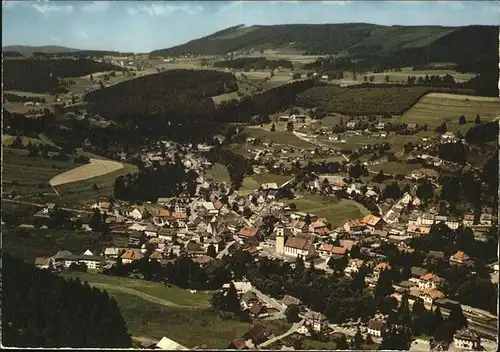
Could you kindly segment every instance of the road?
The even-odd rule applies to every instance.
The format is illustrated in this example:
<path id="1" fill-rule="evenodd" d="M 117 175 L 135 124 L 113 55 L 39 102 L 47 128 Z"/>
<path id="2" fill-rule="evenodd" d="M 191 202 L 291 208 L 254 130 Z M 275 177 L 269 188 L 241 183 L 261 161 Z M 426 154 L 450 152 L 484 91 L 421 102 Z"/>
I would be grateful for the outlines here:
<path id="1" fill-rule="evenodd" d="M 267 303 L 271 307 L 276 309 L 283 314 L 283 318 L 285 318 L 284 313 L 286 309 L 276 300 L 263 293 L 253 286 L 251 290 L 252 291 L 256 294 L 258 298 Z"/>
<path id="2" fill-rule="evenodd" d="M 216 258 L 218 259 L 222 259 L 223 256 L 227 254 L 229 249 L 236 241 L 230 241 L 223 250 L 217 254 Z"/>
<path id="3" fill-rule="evenodd" d="M 18 201 L 2 198 L 2 202 L 7 202 L 19 204 L 30 205 L 40 207 L 45 207 L 45 205 L 44 204 L 40 204 L 28 202 Z M 82 213 L 89 214 L 93 214 L 93 212 L 79 209 L 69 208 L 62 207 L 60 209 L 72 212 Z"/>
<path id="4" fill-rule="evenodd" d="M 291 328 L 285 333 L 276 337 L 273 338 L 263 343 L 258 346 L 260 349 L 268 346 L 294 333 L 303 325 L 305 320 L 304 319 L 299 322 L 293 324 Z"/>

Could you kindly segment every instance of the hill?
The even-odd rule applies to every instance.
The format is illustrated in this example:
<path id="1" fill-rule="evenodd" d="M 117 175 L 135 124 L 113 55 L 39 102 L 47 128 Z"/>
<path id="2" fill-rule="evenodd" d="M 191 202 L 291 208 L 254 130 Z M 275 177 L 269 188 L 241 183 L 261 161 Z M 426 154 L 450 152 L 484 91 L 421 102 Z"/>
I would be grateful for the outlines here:
<path id="1" fill-rule="evenodd" d="M 67 47 L 50 45 L 46 46 L 36 46 L 14 45 L 3 46 L 2 51 L 9 51 L 18 52 L 25 56 L 31 56 L 35 52 L 51 53 L 52 54 L 56 53 L 69 52 L 74 52 L 79 51 L 79 49 L 69 48 Z"/>
<path id="2" fill-rule="evenodd" d="M 57 91 L 60 87 L 59 78 L 80 77 L 97 72 L 110 71 L 114 70 L 119 71 L 123 69 L 108 63 L 102 63 L 87 59 L 78 59 L 80 60 L 66 59 L 43 60 L 27 58 L 25 59 L 14 59 L 4 60 L 3 65 L 3 82 L 5 90 L 14 90 L 41 93 Z"/>
<path id="3" fill-rule="evenodd" d="M 498 27 L 492 26 L 443 27 L 439 26 L 383 26 L 364 23 L 350 23 L 348 24 L 299 24 L 245 27 L 240 25 L 170 48 L 150 52 L 151 56 L 174 56 L 186 54 L 207 55 L 218 55 L 236 51 L 241 52 L 268 49 L 278 50 L 283 49 L 300 51 L 306 54 L 340 54 L 363 61 L 362 66 L 381 66 L 398 67 L 428 64 L 432 62 L 449 62 L 459 64 L 461 69 L 476 72 L 480 71 L 484 65 L 490 66 L 498 61 Z"/>

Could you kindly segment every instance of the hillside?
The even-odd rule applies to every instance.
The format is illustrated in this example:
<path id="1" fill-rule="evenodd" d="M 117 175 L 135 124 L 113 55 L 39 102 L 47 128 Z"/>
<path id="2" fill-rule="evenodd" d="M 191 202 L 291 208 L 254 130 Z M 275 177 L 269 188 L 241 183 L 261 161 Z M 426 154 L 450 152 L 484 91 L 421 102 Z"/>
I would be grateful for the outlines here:
<path id="1" fill-rule="evenodd" d="M 79 49 L 69 48 L 67 47 L 50 45 L 44 46 L 36 46 L 14 45 L 11 45 L 2 47 L 2 51 L 9 51 L 18 52 L 25 56 L 29 56 L 36 52 L 50 53 L 52 54 L 56 53 L 69 52 L 74 52 L 79 51 Z"/>
<path id="2" fill-rule="evenodd" d="M 3 82 L 5 90 L 14 90 L 41 93 L 56 91 L 60 86 L 58 80 L 60 78 L 75 77 L 79 77 L 97 72 L 116 70 L 118 71 L 123 69 L 111 64 L 98 62 L 88 59 L 82 59 L 78 60 L 68 59 L 42 60 L 28 58 L 24 59 L 4 60 L 3 65 Z"/>
<path id="3" fill-rule="evenodd" d="M 156 56 L 173 56 L 185 54 L 214 55 L 237 51 L 243 52 L 253 50 L 272 49 L 276 50 L 283 49 L 301 51 L 305 54 L 342 54 L 362 60 L 372 66 L 389 66 L 420 65 L 432 62 L 446 62 L 459 63 L 464 70 L 478 72 L 485 65 L 490 65 L 498 60 L 498 28 L 493 26 L 442 27 L 438 26 L 384 26 L 362 23 L 352 23 L 348 24 L 320 24 L 316 25 L 302 24 L 264 26 L 236 26 L 171 48 L 153 51 L 149 54 Z"/>

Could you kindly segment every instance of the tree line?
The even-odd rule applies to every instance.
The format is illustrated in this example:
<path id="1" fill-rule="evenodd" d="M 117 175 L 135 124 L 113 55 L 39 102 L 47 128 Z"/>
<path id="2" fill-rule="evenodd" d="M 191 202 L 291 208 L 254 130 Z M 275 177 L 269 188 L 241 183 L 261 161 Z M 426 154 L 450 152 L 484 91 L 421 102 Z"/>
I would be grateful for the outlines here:
<path id="1" fill-rule="evenodd" d="M 270 69 L 274 70 L 280 67 L 288 69 L 293 69 L 293 64 L 291 61 L 284 59 L 273 60 L 269 60 L 264 57 L 242 57 L 237 59 L 218 61 L 214 62 L 213 67 L 219 67 L 237 69 L 254 69 L 259 70 L 266 69 Z"/>
<path id="2" fill-rule="evenodd" d="M 31 59 L 8 60 L 4 60 L 3 73 L 4 90 L 16 90 L 40 93 L 55 92 L 59 92 L 61 87 L 59 83 L 59 78 L 79 77 L 98 72 L 116 70 L 123 70 L 119 67 L 108 63 L 101 63 L 88 59 L 57 59 L 39 60 Z"/>
<path id="3" fill-rule="evenodd" d="M 124 320 L 114 299 L 108 296 L 107 292 L 89 286 L 87 282 L 83 283 L 78 279 L 65 279 L 45 270 L 40 270 L 5 252 L 2 260 L 3 298 L 2 309 L 3 345 L 17 347 L 42 347 L 49 348 L 68 347 L 107 348 L 131 348 L 131 338 Z"/>

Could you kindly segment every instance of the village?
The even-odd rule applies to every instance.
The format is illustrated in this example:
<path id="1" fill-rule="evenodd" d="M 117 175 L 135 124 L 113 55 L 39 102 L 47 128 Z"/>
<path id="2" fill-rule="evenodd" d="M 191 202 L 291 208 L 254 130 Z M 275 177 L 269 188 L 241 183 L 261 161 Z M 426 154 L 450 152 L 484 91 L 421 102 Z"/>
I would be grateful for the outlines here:
<path id="1" fill-rule="evenodd" d="M 415 194 L 416 186 L 404 193 L 401 198 L 377 202 L 386 185 L 333 175 L 319 175 L 304 184 L 304 191 L 320 192 L 325 195 L 343 194 L 347 198 L 363 197 L 372 198 L 379 210 L 377 215 L 370 213 L 363 217 L 346 219 L 342 226 L 334 227 L 326 218 L 307 212 L 298 211 L 287 199 L 289 192 L 283 192 L 284 185 L 293 184 L 293 179 L 280 186 L 276 182 L 264 183 L 250 192 L 233 192 L 230 184 L 206 178 L 207 173 L 213 165 L 199 153 L 212 149 L 209 145 L 181 146 L 164 141 L 151 149 L 145 148 L 141 154 L 142 163 L 149 166 L 168 163 L 168 156 L 181 152 L 184 168 L 198 172 L 196 196 L 185 195 L 173 198 L 158 198 L 156 202 L 145 202 L 141 205 L 112 199 L 101 199 L 87 206 L 88 215 L 76 215 L 85 230 L 92 231 L 91 218 L 99 214 L 108 226 L 113 245 L 98 253 L 88 250 L 83 253 L 72 253 L 63 249 L 50 257 L 36 257 L 35 266 L 58 271 L 84 267 L 90 271 L 101 272 L 114 266 L 129 264 L 146 258 L 165 266 L 184 255 L 202 267 L 214 260 L 229 256 L 236 251 L 247 251 L 257 261 L 264 257 L 293 263 L 300 257 L 306 266 L 332 273 L 340 269 L 346 277 L 353 277 L 365 267 L 369 272 L 364 279 L 369 289 L 374 289 L 382 271 L 391 269 L 386 256 L 380 249 L 386 244 L 394 245 L 401 253 L 410 253 L 415 250 L 411 245 L 412 239 L 429 235 L 432 226 L 443 225 L 452 230 L 467 227 L 480 234 L 488 232 L 496 223 L 491 208 L 479 213 L 468 213 L 462 218 L 446 215 L 436 206 L 426 206 Z M 338 324 L 329 323 L 324 314 L 309 309 L 296 297 L 286 295 L 280 300 L 269 297 L 247 281 L 233 282 L 241 301 L 241 308 L 256 317 L 270 319 L 283 319 L 291 304 L 300 308 L 299 319 L 287 333 L 281 336 L 269 336 L 261 327 L 256 326 L 242 337 L 228 342 L 230 348 L 238 349 L 265 348 L 292 334 L 310 335 L 339 333 L 352 337 L 360 330 L 364 338 L 379 343 L 387 325 L 386 316 L 379 314 L 366 322 L 355 321 Z M 425 262 L 427 267 L 411 267 L 408 279 L 394 284 L 392 297 L 399 301 L 406 294 L 411 305 L 416 301 L 423 302 L 427 308 L 440 307 L 443 313 L 449 313 L 450 305 L 459 303 L 448 299 L 442 288 L 447 283 L 432 271 L 434 261 L 447 262 L 454 266 L 473 268 L 475 258 L 462 250 L 446 256 L 444 252 L 429 250 Z M 457 349 L 475 349 L 496 334 L 496 317 L 486 311 L 461 304 L 470 326 L 456 332 L 453 344 Z M 162 349 L 187 349 L 166 337 L 155 345 Z M 253 168 L 258 173 L 266 173 L 267 157 L 280 154 L 263 155 Z M 47 217 L 59 207 L 50 202 L 37 214 L 41 217 Z M 491 265 L 491 281 L 498 283 L 498 264 Z M 429 341 L 415 340 L 415 348 L 430 350 Z M 414 172 L 411 177 L 418 179 L 427 177 Z M 140 274 L 134 273 L 130 277 L 143 278 Z M 229 283 L 220 289 L 228 289 Z"/>

